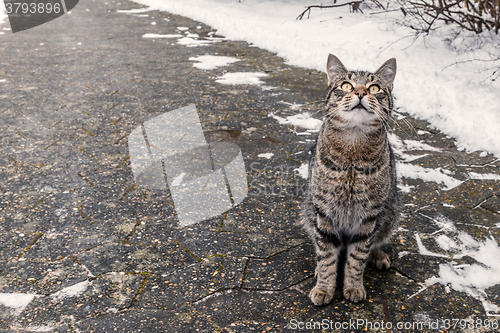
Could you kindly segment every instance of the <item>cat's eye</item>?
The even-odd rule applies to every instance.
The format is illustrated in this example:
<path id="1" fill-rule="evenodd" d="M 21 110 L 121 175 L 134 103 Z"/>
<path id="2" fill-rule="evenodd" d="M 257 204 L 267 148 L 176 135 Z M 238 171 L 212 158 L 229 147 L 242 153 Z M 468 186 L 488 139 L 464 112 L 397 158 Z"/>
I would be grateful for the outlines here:
<path id="1" fill-rule="evenodd" d="M 371 85 L 369 88 L 369 92 L 372 93 L 376 93 L 380 91 L 380 87 L 377 85 Z"/>
<path id="2" fill-rule="evenodd" d="M 345 82 L 341 85 L 341 89 L 345 91 L 352 91 L 350 90 L 354 87 L 348 82 Z"/>

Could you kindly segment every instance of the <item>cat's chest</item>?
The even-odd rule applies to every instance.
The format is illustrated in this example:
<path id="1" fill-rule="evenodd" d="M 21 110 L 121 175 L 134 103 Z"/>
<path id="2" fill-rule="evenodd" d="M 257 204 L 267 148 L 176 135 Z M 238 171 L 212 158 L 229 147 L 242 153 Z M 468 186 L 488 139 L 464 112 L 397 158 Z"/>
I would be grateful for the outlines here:
<path id="1" fill-rule="evenodd" d="M 320 155 L 316 154 L 313 160 L 311 174 L 310 185 L 313 203 L 317 206 L 337 223 L 347 223 L 350 228 L 357 228 L 354 224 L 358 223 L 367 216 L 369 215 L 372 208 L 378 204 L 386 196 L 390 182 L 386 181 L 388 170 L 388 163 L 356 165 L 349 164 L 345 165 L 331 158 L 324 158 Z"/>
<path id="2" fill-rule="evenodd" d="M 338 206 L 343 206 L 361 204 L 366 205 L 365 201 L 369 200 L 368 194 L 371 189 L 372 177 L 364 172 L 364 168 L 350 167 L 343 169 L 333 169 L 327 168 L 322 165 L 313 170 L 311 184 L 316 193 Z"/>

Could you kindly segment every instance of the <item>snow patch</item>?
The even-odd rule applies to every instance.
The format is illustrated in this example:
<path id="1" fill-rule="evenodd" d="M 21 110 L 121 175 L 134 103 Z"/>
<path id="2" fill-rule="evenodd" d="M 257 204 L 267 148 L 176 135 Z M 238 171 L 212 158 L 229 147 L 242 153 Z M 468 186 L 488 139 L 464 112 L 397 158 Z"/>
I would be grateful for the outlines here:
<path id="1" fill-rule="evenodd" d="M 51 295 L 54 298 L 58 299 L 62 299 L 70 297 L 77 297 L 83 293 L 88 287 L 90 283 L 88 280 L 86 280 L 81 282 L 65 288 Z"/>
<path id="2" fill-rule="evenodd" d="M 435 240 L 440 247 L 444 250 L 448 251 L 453 249 L 457 249 L 458 247 L 457 245 L 452 239 L 445 235 L 439 235 Z"/>
<path id="3" fill-rule="evenodd" d="M 428 155 L 428 154 L 416 155 L 412 155 L 404 153 L 407 151 L 421 150 L 434 151 L 440 151 L 439 149 L 426 144 L 419 141 L 411 140 L 403 140 L 393 133 L 388 133 L 388 138 L 392 148 L 395 154 L 405 162 L 410 162 Z"/>
<path id="4" fill-rule="evenodd" d="M 0 293 L 0 304 L 10 308 L 13 310 L 13 315 L 17 315 L 21 313 L 26 307 L 37 295 L 35 294 L 13 293 Z"/>
<path id="5" fill-rule="evenodd" d="M 235 73 L 226 73 L 222 76 L 217 79 L 216 78 L 216 82 L 223 84 L 230 85 L 260 85 L 265 83 L 259 79 L 261 78 L 269 76 L 264 73 L 259 72 L 253 73 L 255 72 L 237 72 Z"/>
<path id="6" fill-rule="evenodd" d="M 241 60 L 236 58 L 223 56 L 205 55 L 200 55 L 195 57 L 190 57 L 188 60 L 198 62 L 194 64 L 193 63 L 193 67 L 206 70 L 211 70 L 220 67 L 226 66 Z"/>
<path id="7" fill-rule="evenodd" d="M 483 174 L 472 172 L 470 172 L 468 173 L 471 179 L 478 180 L 500 180 L 500 175 L 496 174 L 488 173 Z"/>
<path id="8" fill-rule="evenodd" d="M 277 116 L 272 113 L 269 116 L 277 120 L 281 124 L 289 124 L 303 128 L 304 128 L 310 131 L 318 131 L 321 127 L 323 122 L 321 120 L 313 118 L 310 113 L 306 112 L 307 113 L 298 114 L 293 116 L 289 116 L 285 118 Z"/>
<path id="9" fill-rule="evenodd" d="M 427 182 L 432 182 L 441 183 L 446 187 L 442 189 L 446 191 L 452 189 L 460 185 L 463 182 L 447 175 L 440 169 L 431 169 L 422 167 L 422 166 L 399 162 L 396 162 L 396 168 L 397 174 L 399 178 L 407 178 L 420 179 Z"/>
<path id="10" fill-rule="evenodd" d="M 431 146 L 423 142 L 415 140 L 404 140 L 400 138 L 394 133 L 388 133 L 388 137 L 390 142 L 393 149 L 399 151 L 406 151 L 423 150 L 439 152 L 441 151 L 441 149 Z"/>
<path id="11" fill-rule="evenodd" d="M 400 183 L 398 183 L 397 186 L 403 194 L 404 193 L 411 193 L 414 186 Z"/>
<path id="12" fill-rule="evenodd" d="M 418 233 L 415 233 L 415 237 L 420 255 L 438 257 L 449 258 L 449 256 L 442 254 L 432 252 L 429 250 L 424 246 Z"/>
<path id="13" fill-rule="evenodd" d="M 291 103 L 289 102 L 281 101 L 278 103 L 283 104 L 289 106 L 290 109 L 296 111 L 301 110 L 301 108 L 305 105 L 301 104 Z"/>
<path id="14" fill-rule="evenodd" d="M 308 179 L 308 163 L 302 163 L 300 167 L 293 170 L 296 171 L 297 171 L 300 176 L 304 179 Z"/>
<path id="15" fill-rule="evenodd" d="M 25 327 L 20 326 L 17 322 L 12 325 L 12 328 L 25 331 L 32 332 L 49 332 L 53 331 L 56 327 L 56 323 L 53 321 L 51 321 L 46 324 L 31 324 Z"/>
<path id="16" fill-rule="evenodd" d="M 178 186 L 182 183 L 183 179 L 186 174 L 184 172 L 178 175 L 178 176 L 174 178 L 171 185 L 174 186 Z"/>
<path id="17" fill-rule="evenodd" d="M 487 301 L 485 290 L 495 285 L 500 284 L 500 262 L 498 259 L 500 256 L 500 248 L 493 238 L 489 238 L 484 241 L 477 241 L 467 234 L 462 231 L 456 238 L 456 242 L 448 237 L 443 235 L 435 239 L 443 249 L 453 250 L 460 253 L 454 255 L 453 258 L 455 259 L 467 256 L 472 258 L 478 262 L 470 265 L 457 265 L 452 262 L 440 265 L 439 270 L 439 276 L 435 276 L 430 278 L 425 281 L 427 285 L 432 285 L 438 283 L 448 286 L 457 291 L 464 292 L 481 301 L 486 312 L 500 312 L 500 307 Z"/>
<path id="18" fill-rule="evenodd" d="M 398 254 L 398 258 L 400 259 L 409 254 L 411 253 L 408 251 L 400 251 Z"/>
<path id="19" fill-rule="evenodd" d="M 259 154 L 258 157 L 260 157 L 264 158 L 269 159 L 273 156 L 275 155 L 272 153 L 262 153 L 264 154 Z"/>
<path id="20" fill-rule="evenodd" d="M 434 224 L 435 224 L 440 228 L 440 232 L 441 231 L 453 232 L 456 231 L 455 224 L 452 220 L 444 216 L 440 215 L 434 218 L 428 217 L 428 218 L 432 220 Z"/>
<path id="21" fill-rule="evenodd" d="M 177 40 L 177 44 L 186 46 L 187 47 L 193 47 L 204 46 L 212 44 L 215 41 L 205 40 L 199 40 L 196 38 L 186 37 L 184 37 Z"/>
<path id="22" fill-rule="evenodd" d="M 462 231 L 457 231 L 452 220 L 443 216 L 433 218 L 426 216 L 442 228 L 440 231 L 444 233 L 435 238 L 437 245 L 448 254 L 429 251 L 423 244 L 418 233 L 415 233 L 415 237 L 418 248 L 420 254 L 427 256 L 441 257 L 450 259 L 450 261 L 439 266 L 439 274 L 428 279 L 424 282 L 426 287 L 438 283 L 443 284 L 445 288 L 467 293 L 469 295 L 481 301 L 487 314 L 500 312 L 500 307 L 488 301 L 486 291 L 490 287 L 500 284 L 500 248 L 493 237 L 482 240 L 477 240 L 468 234 Z M 466 256 L 473 259 L 478 263 L 468 264 L 457 264 L 456 260 Z"/>
<path id="23" fill-rule="evenodd" d="M 183 36 L 179 34 L 159 34 L 151 33 L 147 33 L 142 36 L 144 38 L 182 38 Z"/>
<path id="24" fill-rule="evenodd" d="M 139 8 L 139 9 L 121 10 L 117 10 L 118 13 L 133 14 L 137 14 L 151 11 L 153 9 L 147 8 Z"/>

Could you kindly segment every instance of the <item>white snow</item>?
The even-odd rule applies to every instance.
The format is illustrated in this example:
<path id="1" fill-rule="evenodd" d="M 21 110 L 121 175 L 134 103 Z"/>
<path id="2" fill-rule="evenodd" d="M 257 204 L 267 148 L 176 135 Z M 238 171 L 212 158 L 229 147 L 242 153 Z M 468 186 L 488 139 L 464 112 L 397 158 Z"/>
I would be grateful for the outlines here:
<path id="1" fill-rule="evenodd" d="M 179 174 L 177 177 L 176 176 L 173 180 L 171 185 L 174 186 L 178 186 L 182 183 L 183 179 L 186 174 L 184 173 Z"/>
<path id="2" fill-rule="evenodd" d="M 411 192 L 414 187 L 415 186 L 399 183 L 397 185 L 398 189 L 399 188 L 401 192 L 406 193 L 411 193 Z"/>
<path id="3" fill-rule="evenodd" d="M 431 146 L 425 143 L 419 141 L 413 140 L 404 140 L 400 138 L 394 133 L 388 133 L 388 138 L 392 148 L 395 154 L 401 159 L 405 162 L 410 162 L 428 155 L 429 154 L 413 155 L 405 153 L 407 151 L 416 151 L 420 150 L 429 151 L 442 151 L 439 149 Z"/>
<path id="4" fill-rule="evenodd" d="M 121 10 L 117 10 L 118 13 L 133 14 L 137 14 L 147 12 L 152 10 L 148 8 L 139 8 L 139 9 Z"/>
<path id="5" fill-rule="evenodd" d="M 500 175 L 496 174 L 487 173 L 483 174 L 472 172 L 470 172 L 468 173 L 471 179 L 480 180 L 500 180 Z"/>
<path id="6" fill-rule="evenodd" d="M 272 153 L 262 153 L 264 154 L 259 154 L 258 157 L 260 157 L 264 158 L 269 159 L 273 156 L 275 155 Z"/>
<path id="7" fill-rule="evenodd" d="M 300 167 L 293 170 L 296 171 L 297 171 L 302 178 L 307 179 L 308 177 L 308 163 L 302 163 Z"/>
<path id="8" fill-rule="evenodd" d="M 177 44 L 182 45 L 189 47 L 206 46 L 211 44 L 215 41 L 205 40 L 199 40 L 196 38 L 188 37 L 184 37 L 177 40 Z"/>
<path id="9" fill-rule="evenodd" d="M 189 58 L 190 61 L 194 61 L 197 62 L 193 64 L 193 67 L 206 70 L 211 70 L 220 67 L 226 66 L 233 63 L 240 61 L 240 59 L 225 56 L 203 55 L 198 56 Z"/>
<path id="10" fill-rule="evenodd" d="M 398 258 L 400 259 L 409 254 L 411 253 L 408 251 L 400 251 L 398 254 Z"/>
<path id="11" fill-rule="evenodd" d="M 289 124 L 300 127 L 304 128 L 311 131 L 317 131 L 321 128 L 322 122 L 321 120 L 313 118 L 310 113 L 306 112 L 305 113 L 299 114 L 293 116 L 289 116 L 285 118 L 277 116 L 272 113 L 269 116 L 277 120 L 281 124 Z"/>
<path id="12" fill-rule="evenodd" d="M 242 2 L 234 0 L 134 0 L 138 3 L 150 6 L 150 10 L 161 10 L 189 17 L 207 24 L 217 29 L 217 33 L 231 40 L 244 40 L 254 45 L 276 53 L 292 65 L 325 71 L 327 55 L 332 52 L 339 57 L 349 69 L 375 70 L 387 59 L 394 57 L 398 60 L 398 70 L 394 87 L 394 94 L 397 98 L 396 105 L 413 116 L 429 121 L 432 126 L 457 139 L 457 146 L 472 151 L 479 150 L 489 152 L 500 158 L 500 146 L 497 139 L 500 135 L 500 113 L 497 108 L 500 103 L 500 79 L 493 82 L 487 80 L 492 71 L 487 66 L 495 67 L 486 60 L 498 57 L 498 36 L 483 34 L 487 42 L 477 50 L 462 48 L 459 52 L 443 41 L 442 34 L 451 28 L 444 26 L 428 35 L 414 38 L 414 31 L 393 22 L 404 17 L 399 9 L 389 13 L 373 15 L 365 6 L 364 13 L 350 13 L 348 6 L 325 10 L 313 9 L 309 19 L 295 20 L 307 3 L 301 0 L 246 0 Z M 463 46 L 470 40 L 463 40 Z"/>
<path id="13" fill-rule="evenodd" d="M 27 326 L 23 327 L 21 326 L 17 323 L 16 322 L 12 324 L 12 328 L 14 329 L 21 330 L 27 332 L 49 332 L 53 331 L 56 327 L 56 323 L 54 321 L 50 321 L 46 324 L 31 324 Z"/>
<path id="14" fill-rule="evenodd" d="M 489 314 L 500 312 L 500 307 L 488 301 L 485 290 L 495 285 L 500 284 L 500 248 L 492 236 L 484 240 L 477 240 L 465 232 L 457 230 L 453 221 L 446 217 L 442 216 L 438 216 L 434 218 L 422 214 L 441 228 L 439 236 L 434 239 L 437 244 L 446 253 L 433 252 L 429 250 L 424 246 L 419 234 L 415 232 L 415 238 L 420 255 L 446 258 L 449 260 L 439 266 L 439 275 L 428 278 L 425 282 L 425 287 L 438 283 L 442 284 L 447 288 L 466 293 L 471 296 L 481 301 L 485 311 Z M 478 263 L 466 264 L 458 264 L 456 261 L 466 256 L 473 259 Z M 426 236 L 432 238 L 435 233 Z"/>
<path id="15" fill-rule="evenodd" d="M 159 34 L 151 33 L 147 33 L 142 36 L 144 38 L 182 38 L 183 36 L 184 35 L 176 34 Z"/>
<path id="16" fill-rule="evenodd" d="M 290 110 L 299 110 L 305 105 L 301 104 L 291 103 L 289 102 L 281 101 L 278 103 L 283 104 L 289 106 Z"/>
<path id="17" fill-rule="evenodd" d="M 456 259 L 468 256 L 477 261 L 477 263 L 466 265 L 457 265 L 452 262 L 444 264 L 440 264 L 439 271 L 439 276 L 435 276 L 430 278 L 425 281 L 427 285 L 438 283 L 448 286 L 457 291 L 464 292 L 481 301 L 486 312 L 500 312 L 500 307 L 487 301 L 485 290 L 495 285 L 500 284 L 500 262 L 498 259 L 500 256 L 500 248 L 493 238 L 489 238 L 483 241 L 478 241 L 474 239 L 469 235 L 461 232 L 455 241 L 446 236 L 442 235 L 436 239 L 439 245 L 445 250 L 452 250 L 460 252 L 452 257 Z"/>
<path id="18" fill-rule="evenodd" d="M 396 152 L 409 151 L 422 150 L 440 152 L 441 149 L 434 147 L 420 141 L 412 140 L 404 140 L 400 138 L 394 133 L 388 133 L 388 137 L 392 147 Z"/>
<path id="19" fill-rule="evenodd" d="M 444 250 L 448 251 L 452 249 L 457 249 L 458 247 L 456 243 L 451 239 L 447 236 L 443 234 L 439 236 L 435 239 L 439 246 Z"/>
<path id="20" fill-rule="evenodd" d="M 432 220 L 433 223 L 437 225 L 440 229 L 440 231 L 443 231 L 452 232 L 456 231 L 455 223 L 450 219 L 444 216 L 440 215 L 434 218 L 430 217 L 427 217 Z"/>
<path id="21" fill-rule="evenodd" d="M 396 168 L 397 174 L 399 178 L 407 178 L 420 179 L 427 182 L 431 182 L 442 183 L 445 187 L 442 189 L 446 191 L 454 188 L 460 185 L 462 181 L 456 179 L 444 173 L 442 169 L 435 169 L 425 168 L 421 166 L 405 163 L 400 162 L 396 162 Z"/>
<path id="22" fill-rule="evenodd" d="M 429 250 L 424 246 L 418 233 L 415 233 L 415 237 L 417 244 L 419 252 L 421 255 L 437 257 L 449 258 L 450 257 L 444 254 L 436 253 L 432 252 Z"/>
<path id="23" fill-rule="evenodd" d="M 51 295 L 53 298 L 62 299 L 70 297 L 76 297 L 82 294 L 88 287 L 90 283 L 87 279 L 83 281 L 65 288 Z"/>
<path id="24" fill-rule="evenodd" d="M 33 299 L 33 298 L 37 296 L 36 294 L 13 293 L 0 293 L 0 304 L 13 309 L 13 314 L 15 315 L 21 313 L 26 307 Z"/>
<path id="25" fill-rule="evenodd" d="M 236 72 L 234 73 L 226 73 L 222 76 L 216 79 L 216 82 L 223 84 L 230 85 L 260 85 L 265 83 L 259 79 L 261 78 L 269 76 L 265 73 L 257 72 Z"/>

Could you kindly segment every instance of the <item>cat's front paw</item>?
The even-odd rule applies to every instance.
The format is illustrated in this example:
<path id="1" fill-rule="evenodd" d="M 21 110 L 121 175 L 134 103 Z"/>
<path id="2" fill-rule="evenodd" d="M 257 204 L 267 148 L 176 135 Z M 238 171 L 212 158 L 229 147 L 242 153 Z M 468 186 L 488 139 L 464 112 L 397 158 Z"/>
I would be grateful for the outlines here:
<path id="1" fill-rule="evenodd" d="M 348 288 L 344 289 L 344 297 L 348 300 L 352 302 L 357 303 L 363 301 L 366 297 L 366 292 L 364 288 L 365 287 L 358 288 L 360 287 L 350 287 L 352 288 Z"/>
<path id="2" fill-rule="evenodd" d="M 317 287 L 315 287 L 310 291 L 309 296 L 314 305 L 319 306 L 325 305 L 329 303 L 330 303 L 333 298 L 333 292 L 331 293 Z"/>

